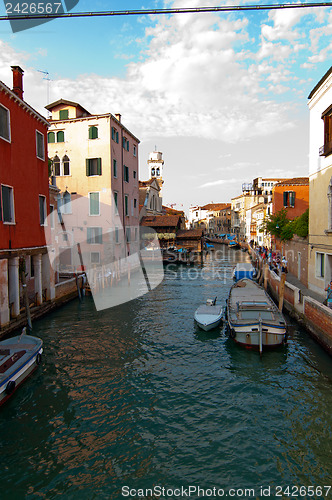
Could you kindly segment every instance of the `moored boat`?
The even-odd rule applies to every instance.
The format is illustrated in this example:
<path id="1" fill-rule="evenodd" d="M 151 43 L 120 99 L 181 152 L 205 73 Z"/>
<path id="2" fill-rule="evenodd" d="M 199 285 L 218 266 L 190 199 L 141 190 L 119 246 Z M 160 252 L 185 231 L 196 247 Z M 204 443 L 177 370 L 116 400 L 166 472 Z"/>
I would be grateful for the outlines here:
<path id="1" fill-rule="evenodd" d="M 0 342 L 0 405 L 4 403 L 14 392 L 17 388 L 33 371 L 41 362 L 41 355 L 43 351 L 42 345 L 43 343 L 41 339 L 28 335 L 23 332 L 22 335 L 6 339 Z"/>
<path id="2" fill-rule="evenodd" d="M 233 274 L 233 278 L 237 281 L 244 278 L 253 279 L 255 278 L 257 274 L 256 270 L 252 264 L 250 263 L 243 262 L 241 263 L 237 263 L 234 269 Z"/>
<path id="3" fill-rule="evenodd" d="M 216 297 L 214 300 L 210 299 L 207 300 L 206 304 L 199 306 L 195 312 L 194 318 L 199 327 L 205 331 L 208 331 L 218 326 L 222 319 L 223 313 L 223 309 L 221 305 L 216 305 Z"/>
<path id="4" fill-rule="evenodd" d="M 287 326 L 285 320 L 282 314 L 262 287 L 255 282 L 249 279 L 241 279 L 234 284 L 231 288 L 227 304 L 227 318 L 230 335 L 236 342 L 245 346 L 259 349 L 260 353 L 266 348 L 279 346 L 286 340 Z"/>

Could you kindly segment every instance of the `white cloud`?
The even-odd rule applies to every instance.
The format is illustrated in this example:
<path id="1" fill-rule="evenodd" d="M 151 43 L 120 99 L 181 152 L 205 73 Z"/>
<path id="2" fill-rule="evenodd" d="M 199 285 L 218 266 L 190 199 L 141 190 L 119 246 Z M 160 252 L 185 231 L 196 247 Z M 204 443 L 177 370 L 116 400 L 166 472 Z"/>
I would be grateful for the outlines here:
<path id="1" fill-rule="evenodd" d="M 196 187 L 200 188 L 204 188 L 209 187 L 222 185 L 235 183 L 239 183 L 239 179 L 232 178 L 230 179 L 221 179 L 205 183 L 205 184 Z"/>

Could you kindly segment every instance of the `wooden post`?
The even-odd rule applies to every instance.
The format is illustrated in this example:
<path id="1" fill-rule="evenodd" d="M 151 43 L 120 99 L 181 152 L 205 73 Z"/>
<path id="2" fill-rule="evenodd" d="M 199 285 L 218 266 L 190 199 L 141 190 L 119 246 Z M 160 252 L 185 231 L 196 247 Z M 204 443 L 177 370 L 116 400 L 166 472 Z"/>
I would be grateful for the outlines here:
<path id="1" fill-rule="evenodd" d="M 22 259 L 23 264 L 21 265 L 20 266 L 19 271 L 20 269 L 20 274 L 23 291 L 25 302 L 26 311 L 28 328 L 31 333 L 32 329 L 32 325 L 30 309 L 28 294 L 26 282 L 25 267 L 24 261 Z"/>
<path id="2" fill-rule="evenodd" d="M 269 271 L 269 267 L 267 263 L 266 262 L 264 269 L 264 289 L 267 290 L 268 276 Z"/>
<path id="3" fill-rule="evenodd" d="M 279 310 L 282 311 L 283 307 L 284 296 L 284 292 L 286 277 L 286 273 L 281 273 L 280 283 L 279 288 Z"/>

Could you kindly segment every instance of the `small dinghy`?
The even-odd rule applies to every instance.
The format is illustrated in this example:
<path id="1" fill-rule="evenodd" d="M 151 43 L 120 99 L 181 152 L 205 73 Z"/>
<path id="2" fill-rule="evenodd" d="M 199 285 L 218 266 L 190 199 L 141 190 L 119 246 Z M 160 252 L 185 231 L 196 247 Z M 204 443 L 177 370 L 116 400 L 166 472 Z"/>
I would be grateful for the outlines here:
<path id="1" fill-rule="evenodd" d="M 13 393 L 17 388 L 33 371 L 41 362 L 41 355 L 43 351 L 42 346 L 43 343 L 41 339 L 25 334 L 25 328 L 21 335 L 1 341 L 0 344 L 0 405 L 4 403 Z"/>
<path id="2" fill-rule="evenodd" d="M 208 331 L 218 326 L 222 319 L 223 309 L 221 305 L 216 305 L 216 298 L 214 299 L 208 299 L 205 305 L 199 306 L 195 313 L 194 318 L 199 327 L 205 331 Z"/>

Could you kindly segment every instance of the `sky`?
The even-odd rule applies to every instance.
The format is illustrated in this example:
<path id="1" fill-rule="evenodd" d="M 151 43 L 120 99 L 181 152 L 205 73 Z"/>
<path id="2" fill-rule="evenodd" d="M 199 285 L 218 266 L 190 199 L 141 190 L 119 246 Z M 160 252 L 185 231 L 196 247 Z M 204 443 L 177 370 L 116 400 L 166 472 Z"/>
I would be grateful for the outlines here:
<path id="1" fill-rule="evenodd" d="M 186 211 L 192 205 L 230 201 L 232 197 L 241 195 L 242 183 L 249 183 L 256 177 L 291 177 L 308 175 L 309 116 L 308 95 L 332 64 L 332 7 L 317 7 L 312 9 L 296 9 L 189 14 L 131 16 L 57 19 L 24 31 L 13 33 L 9 21 L 0 21 L 0 80 L 12 87 L 11 65 L 20 65 L 24 70 L 24 100 L 47 117 L 44 105 L 62 98 L 78 102 L 92 113 L 121 113 L 123 124 L 141 140 L 139 154 L 141 181 L 148 178 L 147 160 L 150 151 L 162 151 L 164 162 L 164 203 Z M 148 0 L 96 1 L 80 0 L 73 12 L 192 7 L 281 3 L 274 0 L 250 2 L 246 0 Z M 0 16 L 5 14 L 4 2 L 0 2 Z"/>

